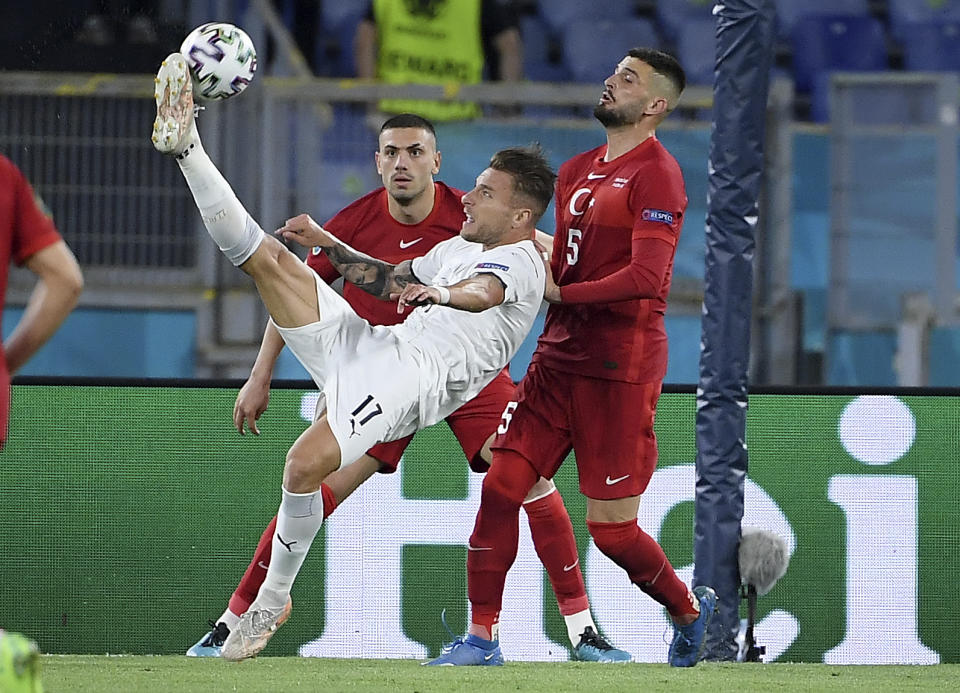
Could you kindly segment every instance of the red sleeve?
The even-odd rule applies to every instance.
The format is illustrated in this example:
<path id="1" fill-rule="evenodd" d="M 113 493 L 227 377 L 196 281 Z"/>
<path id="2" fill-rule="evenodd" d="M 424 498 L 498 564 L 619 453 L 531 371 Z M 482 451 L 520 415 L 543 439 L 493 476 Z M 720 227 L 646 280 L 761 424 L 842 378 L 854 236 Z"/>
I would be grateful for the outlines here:
<path id="1" fill-rule="evenodd" d="M 631 236 L 631 258 L 628 265 L 598 280 L 574 283 L 561 287 L 562 303 L 603 303 L 641 299 L 650 299 L 659 297 L 672 263 L 686 205 L 686 198 L 681 177 L 678 184 L 665 174 L 663 181 L 653 185 L 635 185 L 631 192 L 631 207 L 634 219 Z"/>
<path id="2" fill-rule="evenodd" d="M 660 293 L 666 273 L 674 254 L 674 246 L 656 238 L 634 238 L 632 244 L 632 259 L 629 265 L 601 279 L 570 284 L 560 287 L 562 303 L 608 303 L 627 300 L 656 298 Z"/>
<path id="3" fill-rule="evenodd" d="M 356 224 L 346 218 L 351 214 L 355 213 L 356 202 L 338 213 L 322 226 L 346 245 L 351 245 L 352 235 L 356 229 Z M 329 285 L 341 276 L 339 272 L 332 264 L 324 252 L 312 248 L 306 260 L 307 265 L 317 273 Z"/>
<path id="4" fill-rule="evenodd" d="M 319 275 L 325 282 L 329 284 L 339 278 L 340 274 L 334 267 L 325 254 L 321 251 L 314 253 L 312 249 L 306 260 L 307 265 Z"/>
<path id="5" fill-rule="evenodd" d="M 11 256 L 14 262 L 19 266 L 35 253 L 61 240 L 61 236 L 57 231 L 51 218 L 27 181 L 18 171 L 15 180 L 15 216 L 14 233 Z"/>

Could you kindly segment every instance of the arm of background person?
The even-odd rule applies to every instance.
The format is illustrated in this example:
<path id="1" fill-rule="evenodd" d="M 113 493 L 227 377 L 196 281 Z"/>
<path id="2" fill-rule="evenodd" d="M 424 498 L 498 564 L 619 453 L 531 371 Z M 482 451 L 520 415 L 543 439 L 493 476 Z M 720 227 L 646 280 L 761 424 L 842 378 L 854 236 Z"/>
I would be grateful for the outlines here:
<path id="1" fill-rule="evenodd" d="M 37 276 L 38 280 L 32 292 L 22 317 L 3 345 L 10 373 L 14 374 L 45 344 L 75 307 L 83 288 L 83 276 L 73 253 L 63 241 L 59 241 L 40 250 L 26 259 L 25 266 Z"/>
<path id="2" fill-rule="evenodd" d="M 520 32 L 516 27 L 511 27 L 502 31 L 494 37 L 492 43 L 498 54 L 499 66 L 498 80 L 509 82 L 521 81 L 523 77 L 523 47 Z"/>
<path id="3" fill-rule="evenodd" d="M 539 244 L 538 251 L 539 249 L 542 254 L 545 253 L 544 258 L 549 266 L 552 259 L 553 251 L 554 237 L 538 229 L 535 232 L 535 242 Z"/>
<path id="4" fill-rule="evenodd" d="M 355 33 L 353 46 L 355 66 L 358 78 L 371 79 L 376 78 L 377 48 L 377 31 L 375 22 L 370 19 L 363 19 L 357 26 Z"/>
<path id="5" fill-rule="evenodd" d="M 244 434 L 244 423 L 254 435 L 260 435 L 256 422 L 266 410 L 269 402 L 269 393 L 275 364 L 285 345 L 281 336 L 272 321 L 268 320 L 260 347 L 249 377 L 238 393 L 233 413 L 234 424 L 240 434 Z"/>

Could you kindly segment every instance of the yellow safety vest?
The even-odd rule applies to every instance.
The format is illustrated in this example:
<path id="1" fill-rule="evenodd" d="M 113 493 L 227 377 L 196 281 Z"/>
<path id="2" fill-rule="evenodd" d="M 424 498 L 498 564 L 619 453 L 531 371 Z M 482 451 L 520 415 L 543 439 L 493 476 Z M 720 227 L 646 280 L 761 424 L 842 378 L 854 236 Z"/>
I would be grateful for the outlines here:
<path id="1" fill-rule="evenodd" d="M 373 6 L 378 38 L 378 56 L 377 73 L 380 80 L 389 84 L 472 84 L 481 82 L 484 60 L 481 33 L 481 0 L 374 0 Z M 385 99 L 380 102 L 380 109 L 389 113 L 413 112 L 434 121 L 443 121 L 473 118 L 480 115 L 478 104 L 460 101 L 442 102 L 407 99 Z"/>

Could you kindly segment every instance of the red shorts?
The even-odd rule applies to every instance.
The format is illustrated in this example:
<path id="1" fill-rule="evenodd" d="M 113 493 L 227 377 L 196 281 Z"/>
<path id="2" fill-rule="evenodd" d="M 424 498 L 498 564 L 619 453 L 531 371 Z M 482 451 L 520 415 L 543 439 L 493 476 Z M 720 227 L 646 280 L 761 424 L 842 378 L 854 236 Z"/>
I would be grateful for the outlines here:
<path id="1" fill-rule="evenodd" d="M 545 367 L 533 362 L 518 387 L 516 405 L 512 412 L 506 412 L 492 448 L 511 450 L 525 457 L 543 477 L 552 478 L 571 450 L 575 452 L 581 492 L 589 498 L 607 500 L 639 495 L 645 490 L 657 464 L 657 445 L 654 430 L 655 413 L 662 382 L 635 384 L 576 375 Z"/>
<path id="2" fill-rule="evenodd" d="M 462 406 L 445 419 L 460 444 L 472 470 L 476 472 L 486 472 L 489 466 L 480 456 L 481 449 L 491 435 L 497 430 L 508 402 L 516 398 L 516 388 L 509 374 L 509 369 L 505 368 L 473 399 Z M 367 453 L 381 462 L 380 473 L 391 473 L 396 471 L 402 455 L 413 438 L 413 434 L 398 440 L 377 444 Z"/>

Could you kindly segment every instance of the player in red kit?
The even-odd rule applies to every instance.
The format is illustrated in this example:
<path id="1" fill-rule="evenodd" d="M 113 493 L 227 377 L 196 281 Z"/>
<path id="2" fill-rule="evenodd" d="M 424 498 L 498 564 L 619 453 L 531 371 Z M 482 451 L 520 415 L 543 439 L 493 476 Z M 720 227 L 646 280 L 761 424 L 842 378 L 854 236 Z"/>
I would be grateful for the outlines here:
<path id="1" fill-rule="evenodd" d="M 654 417 L 668 358 L 664 318 L 675 251 L 687 200 L 680 167 L 655 136 L 656 127 L 677 104 L 686 80 L 682 69 L 673 57 L 652 49 L 632 49 L 608 79 L 594 113 L 606 130 L 607 144 L 574 157 L 560 167 L 556 193 L 557 226 L 551 263 L 554 282 L 548 281 L 545 297 L 551 304 L 537 348 L 514 402 L 509 403 L 494 449 L 493 464 L 484 481 L 480 509 L 469 545 L 476 549 L 468 554 L 468 586 L 473 618 L 466 639 L 431 663 L 462 665 L 481 664 L 486 653 L 500 650 L 497 639 L 504 581 L 518 549 L 517 511 L 530 486 L 539 478 L 552 478 L 571 449 L 575 451 L 581 492 L 587 497 L 587 527 L 599 550 L 624 569 L 633 583 L 667 608 L 675 627 L 668 658 L 673 666 L 693 666 L 699 658 L 707 625 L 716 608 L 716 594 L 707 586 L 692 591 L 678 578 L 660 546 L 636 524 L 640 498 L 654 471 L 657 459 Z"/>
<path id="2" fill-rule="evenodd" d="M 336 214 L 323 228 L 351 247 L 394 264 L 424 255 L 432 247 L 459 234 L 464 221 L 463 192 L 433 180 L 441 161 L 432 124 L 418 115 L 404 114 L 389 118 L 381 128 L 376 163 L 385 186 L 366 195 Z M 535 546 L 547 570 L 567 626 L 575 658 L 587 661 L 613 661 L 629 659 L 628 654 L 611 646 L 599 635 L 592 619 L 581 570 L 564 570 L 577 562 L 577 551 L 571 523 L 559 493 L 551 481 L 540 479 L 524 503 Z M 506 368 L 480 394 L 446 419 L 474 471 L 487 471 L 491 457 L 490 444 L 507 403 L 515 398 L 515 387 Z M 268 571 L 277 517 L 266 526 L 249 566 L 222 616 L 211 624 L 214 628 L 187 651 L 189 656 L 219 656 L 226 637 L 256 597 Z M 375 472 L 394 472 L 413 435 L 399 440 L 378 444 L 356 462 L 329 475 L 322 486 L 324 517 Z M 263 342 L 250 377 L 239 392 L 234 411 L 234 423 L 241 434 L 245 427 L 258 434 L 257 420 L 267 407 L 273 367 L 285 343 L 272 323 L 268 323 Z M 376 326 L 403 322 L 411 308 L 398 315 L 397 302 L 383 301 L 346 280 L 342 294 L 359 316 Z M 341 275 L 318 246 L 309 255 L 306 263 L 330 284 Z"/>
<path id="3" fill-rule="evenodd" d="M 22 173 L 10 159 L 0 154 L 0 297 L 5 299 L 10 263 L 26 267 L 36 276 L 37 280 L 22 316 L 0 348 L 0 450 L 6 440 L 10 410 L 10 380 L 50 338 L 75 307 L 83 287 L 83 276 L 75 257 L 58 232 L 49 212 Z"/>

